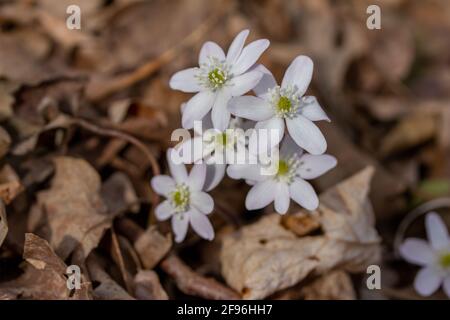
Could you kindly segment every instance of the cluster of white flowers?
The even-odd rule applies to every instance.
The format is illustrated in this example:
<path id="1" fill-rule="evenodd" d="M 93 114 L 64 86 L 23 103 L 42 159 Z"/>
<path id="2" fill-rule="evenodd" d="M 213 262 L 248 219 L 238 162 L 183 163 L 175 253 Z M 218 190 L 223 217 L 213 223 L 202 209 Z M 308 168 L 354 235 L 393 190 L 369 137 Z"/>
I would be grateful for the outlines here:
<path id="1" fill-rule="evenodd" d="M 288 211 L 291 199 L 308 210 L 315 210 L 318 206 L 318 198 L 312 186 L 307 180 L 316 178 L 336 166 L 337 160 L 332 156 L 324 154 L 327 147 L 326 140 L 314 121 L 330 121 L 314 96 L 305 96 L 313 74 L 313 62 L 309 57 L 299 56 L 290 64 L 279 86 L 270 71 L 262 65 L 257 64 L 258 59 L 269 46 L 269 41 L 263 38 L 245 45 L 249 30 L 244 30 L 237 35 L 231 44 L 226 55 L 220 46 L 213 42 L 206 42 L 201 49 L 199 57 L 199 66 L 177 72 L 170 80 L 170 88 L 196 94 L 182 106 L 182 128 L 194 130 L 194 137 L 169 150 L 167 158 L 172 176 L 157 176 L 152 179 L 152 188 L 167 199 L 156 208 L 156 215 L 159 220 L 171 219 L 176 242 L 180 242 L 185 238 L 189 222 L 197 234 L 208 240 L 214 239 L 214 231 L 206 215 L 213 211 L 214 200 L 206 193 L 218 185 L 226 173 L 232 179 L 244 179 L 252 187 L 246 198 L 245 205 L 248 210 L 260 209 L 274 202 L 275 210 L 282 215 Z M 235 163 L 236 156 L 245 159 L 252 158 L 252 147 L 256 144 L 260 150 L 274 152 L 281 144 L 281 150 L 277 155 L 275 172 L 263 174 L 263 169 L 268 163 L 258 162 Z M 185 166 L 174 161 L 176 154 L 189 155 L 190 163 L 196 163 L 188 176 Z M 256 132 L 247 139 L 230 134 L 230 129 L 252 129 Z M 275 137 L 264 136 L 262 149 L 260 131 L 276 131 Z M 200 121 L 203 128 L 213 128 L 205 132 L 196 130 L 195 123 Z M 201 142 L 202 149 L 195 148 L 196 142 Z M 256 95 L 243 95 L 251 91 Z"/>

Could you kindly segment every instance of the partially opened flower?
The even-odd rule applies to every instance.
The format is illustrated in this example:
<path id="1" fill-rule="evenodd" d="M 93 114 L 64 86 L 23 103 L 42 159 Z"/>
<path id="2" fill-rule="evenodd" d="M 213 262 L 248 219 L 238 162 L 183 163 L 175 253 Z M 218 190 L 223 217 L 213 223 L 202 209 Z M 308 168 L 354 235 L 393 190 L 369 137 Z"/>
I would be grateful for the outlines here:
<path id="1" fill-rule="evenodd" d="M 409 262 L 423 267 L 418 273 L 415 279 L 414 284 L 415 289 L 420 295 L 427 296 L 432 295 L 442 284 L 445 293 L 450 299 L 450 238 L 445 224 L 438 214 L 432 212 L 427 214 L 425 221 L 426 230 L 429 243 L 424 240 L 416 238 L 410 238 L 406 239 L 399 249 L 402 257 Z"/>
<path id="2" fill-rule="evenodd" d="M 167 159 L 172 177 L 167 175 L 161 175 L 153 177 L 151 181 L 151 186 L 156 193 L 167 198 L 155 208 L 155 213 L 158 220 L 166 220 L 170 218 L 175 237 L 175 241 L 179 242 L 183 241 L 187 233 L 189 223 L 199 236 L 210 241 L 214 238 L 214 231 L 209 219 L 205 216 L 211 213 L 214 207 L 214 201 L 210 195 L 202 191 L 205 183 L 206 173 L 206 165 L 202 164 L 194 165 L 189 175 L 184 164 L 176 164 L 174 160 L 176 156 L 173 149 L 169 149 L 167 153 Z"/>
<path id="3" fill-rule="evenodd" d="M 171 88 L 187 92 L 199 92 L 188 101 L 182 116 L 182 127 L 188 129 L 192 128 L 195 120 L 200 120 L 212 109 L 212 120 L 214 127 L 222 131 L 227 128 L 230 120 L 230 114 L 227 108 L 227 104 L 232 97 L 240 96 L 253 89 L 258 83 L 263 74 L 258 70 L 251 69 L 259 58 L 269 45 L 269 41 L 265 39 L 257 40 L 243 47 L 249 32 L 245 30 L 237 35 L 230 46 L 227 55 L 216 43 L 209 41 L 204 44 L 199 54 L 199 66 L 180 71 L 173 75 L 170 81 Z"/>
<path id="4" fill-rule="evenodd" d="M 318 103 L 315 97 L 304 95 L 311 81 L 313 69 L 313 62 L 308 56 L 297 56 L 286 71 L 280 87 L 269 71 L 261 65 L 254 69 L 263 71 L 264 76 L 254 89 L 256 96 L 244 96 L 231 99 L 228 107 L 231 113 L 239 117 L 257 121 L 255 129 L 278 130 L 278 139 L 274 139 L 267 147 L 269 149 L 278 144 L 283 137 L 286 125 L 289 134 L 297 144 L 308 152 L 315 155 L 324 153 L 327 147 L 326 140 L 314 121 L 324 120 L 329 121 L 329 119 Z M 257 143 L 251 139 L 250 146 Z M 251 138 L 257 139 L 257 134 Z"/>
<path id="5" fill-rule="evenodd" d="M 318 207 L 319 201 L 317 195 L 310 183 L 306 181 L 320 176 L 336 166 L 337 162 L 336 158 L 330 155 L 320 155 L 302 154 L 301 150 L 294 151 L 290 142 L 286 141 L 282 146 L 277 165 L 277 169 L 274 174 L 263 174 L 262 165 L 230 165 L 227 170 L 228 175 L 232 178 L 237 179 L 246 179 L 247 183 L 253 185 L 246 197 L 245 203 L 247 210 L 253 210 L 262 208 L 274 202 L 275 210 L 282 215 L 288 211 L 291 199 L 303 207 L 309 210 L 314 210 Z"/>

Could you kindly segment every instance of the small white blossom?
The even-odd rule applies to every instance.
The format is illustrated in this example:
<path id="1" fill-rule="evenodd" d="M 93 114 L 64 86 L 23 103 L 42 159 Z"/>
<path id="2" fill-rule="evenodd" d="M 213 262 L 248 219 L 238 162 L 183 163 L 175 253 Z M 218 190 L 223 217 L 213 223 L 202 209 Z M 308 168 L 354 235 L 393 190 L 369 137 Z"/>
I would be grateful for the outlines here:
<path id="1" fill-rule="evenodd" d="M 282 140 L 286 126 L 290 135 L 299 146 L 308 152 L 315 155 L 324 153 L 327 147 L 326 139 L 313 121 L 325 120 L 330 121 L 314 96 L 304 96 L 312 78 L 313 62 L 308 56 L 297 56 L 286 71 L 281 86 L 278 86 L 270 71 L 261 65 L 254 69 L 263 71 L 264 76 L 253 90 L 257 96 L 244 96 L 231 99 L 228 108 L 231 113 L 239 117 L 257 121 L 255 129 L 274 129 L 279 131 L 278 138 L 273 140 L 267 147 L 272 148 Z M 250 139 L 250 146 L 257 144 Z M 251 138 L 256 139 L 257 135 Z"/>
<path id="2" fill-rule="evenodd" d="M 450 299 L 450 238 L 444 222 L 438 214 L 432 212 L 427 214 L 425 221 L 426 231 L 429 243 L 422 239 L 414 238 L 410 238 L 406 239 L 399 249 L 402 257 L 409 262 L 423 267 L 418 273 L 415 279 L 414 284 L 415 289 L 421 296 L 428 296 L 434 293 L 442 284 L 445 293 Z"/>
<path id="3" fill-rule="evenodd" d="M 204 44 L 199 54 L 199 66 L 180 71 L 173 75 L 170 81 L 170 88 L 186 92 L 199 92 L 187 102 L 182 118 L 182 127 L 188 129 L 192 128 L 195 120 L 200 120 L 212 109 L 212 122 L 214 127 L 222 131 L 227 128 L 230 120 L 230 113 L 226 107 L 231 98 L 240 96 L 251 90 L 256 86 L 263 75 L 259 70 L 251 69 L 259 58 L 269 45 L 269 41 L 265 39 L 257 40 L 243 47 L 249 32 L 245 30 L 237 35 L 230 46 L 226 57 L 223 50 L 216 43 L 209 41 Z"/>
<path id="4" fill-rule="evenodd" d="M 175 237 L 175 242 L 183 242 L 190 224 L 195 232 L 201 237 L 211 241 L 214 237 L 214 231 L 209 219 L 205 216 L 213 211 L 214 205 L 214 201 L 210 195 L 202 191 L 205 185 L 206 173 L 206 165 L 202 164 L 198 164 L 194 165 L 189 175 L 184 164 L 174 164 L 173 149 L 169 149 L 167 153 L 167 159 L 172 177 L 167 175 L 161 175 L 153 177 L 151 181 L 151 186 L 156 193 L 167 198 L 155 208 L 155 213 L 158 220 L 166 220 L 170 218 Z"/>
<path id="5" fill-rule="evenodd" d="M 283 214 L 287 212 L 290 204 L 290 198 L 303 207 L 309 210 L 314 210 L 318 207 L 319 201 L 317 195 L 310 183 L 306 181 L 320 176 L 336 166 L 337 162 L 336 158 L 330 155 L 320 155 L 302 154 L 301 150 L 296 152 L 294 150 L 291 142 L 288 138 L 282 145 L 278 162 L 278 169 L 275 174 L 269 175 L 261 174 L 262 170 L 261 165 L 230 165 L 227 170 L 227 174 L 234 179 L 245 179 L 248 184 L 253 185 L 246 197 L 245 203 L 247 210 L 253 210 L 262 208 L 274 202 L 275 209 L 278 213 Z"/>

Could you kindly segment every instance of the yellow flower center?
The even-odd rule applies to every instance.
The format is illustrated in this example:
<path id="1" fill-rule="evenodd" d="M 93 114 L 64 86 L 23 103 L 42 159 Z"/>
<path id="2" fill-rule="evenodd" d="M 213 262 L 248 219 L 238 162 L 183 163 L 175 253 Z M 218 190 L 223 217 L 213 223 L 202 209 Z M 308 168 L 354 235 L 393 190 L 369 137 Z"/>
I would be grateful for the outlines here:
<path id="1" fill-rule="evenodd" d="M 284 96 L 281 96 L 279 99 L 277 107 L 279 112 L 284 113 L 290 112 L 291 110 L 292 103 L 291 103 L 290 99 Z"/>
<path id="2" fill-rule="evenodd" d="M 448 254 L 445 254 L 441 256 L 439 261 L 441 266 L 446 269 L 449 268 L 450 268 L 450 253 L 446 253 Z"/>
<path id="3" fill-rule="evenodd" d="M 289 166 L 287 162 L 283 160 L 280 160 L 278 166 L 278 170 L 277 175 L 280 176 L 284 176 L 289 173 Z"/>
<path id="4" fill-rule="evenodd" d="M 226 79 L 226 76 L 224 72 L 218 68 L 216 68 L 214 69 L 208 73 L 208 78 L 212 86 L 213 87 L 218 88 L 216 87 L 220 87 L 225 83 Z"/>
<path id="5" fill-rule="evenodd" d="M 177 212 L 181 212 L 186 211 L 189 205 L 190 196 L 190 192 L 188 187 L 184 184 L 180 184 L 182 185 L 177 185 L 175 189 L 170 195 L 170 199 L 171 203 Z"/>

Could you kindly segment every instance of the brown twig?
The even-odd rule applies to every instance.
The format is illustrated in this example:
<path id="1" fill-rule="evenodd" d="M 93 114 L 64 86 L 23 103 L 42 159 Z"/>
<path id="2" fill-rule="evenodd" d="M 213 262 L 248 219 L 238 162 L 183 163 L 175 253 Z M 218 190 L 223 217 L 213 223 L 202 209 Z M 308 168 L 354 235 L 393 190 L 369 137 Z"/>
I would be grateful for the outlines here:
<path id="1" fill-rule="evenodd" d="M 100 135 L 118 138 L 126 141 L 132 144 L 140 150 L 147 158 L 151 166 L 152 170 L 154 176 L 160 174 L 160 169 L 158 164 L 154 156 L 148 149 L 146 145 L 132 135 L 119 131 L 113 129 L 103 128 L 98 126 L 83 119 L 79 118 L 73 118 L 71 122 L 87 130 L 95 133 Z"/>
<path id="2" fill-rule="evenodd" d="M 233 300 L 240 299 L 240 297 L 236 292 L 220 283 L 212 278 L 203 277 L 194 271 L 181 260 L 175 254 L 171 254 L 161 262 L 161 268 L 174 279 L 178 288 L 186 294 L 200 297 L 205 299 L 222 300 Z"/>

